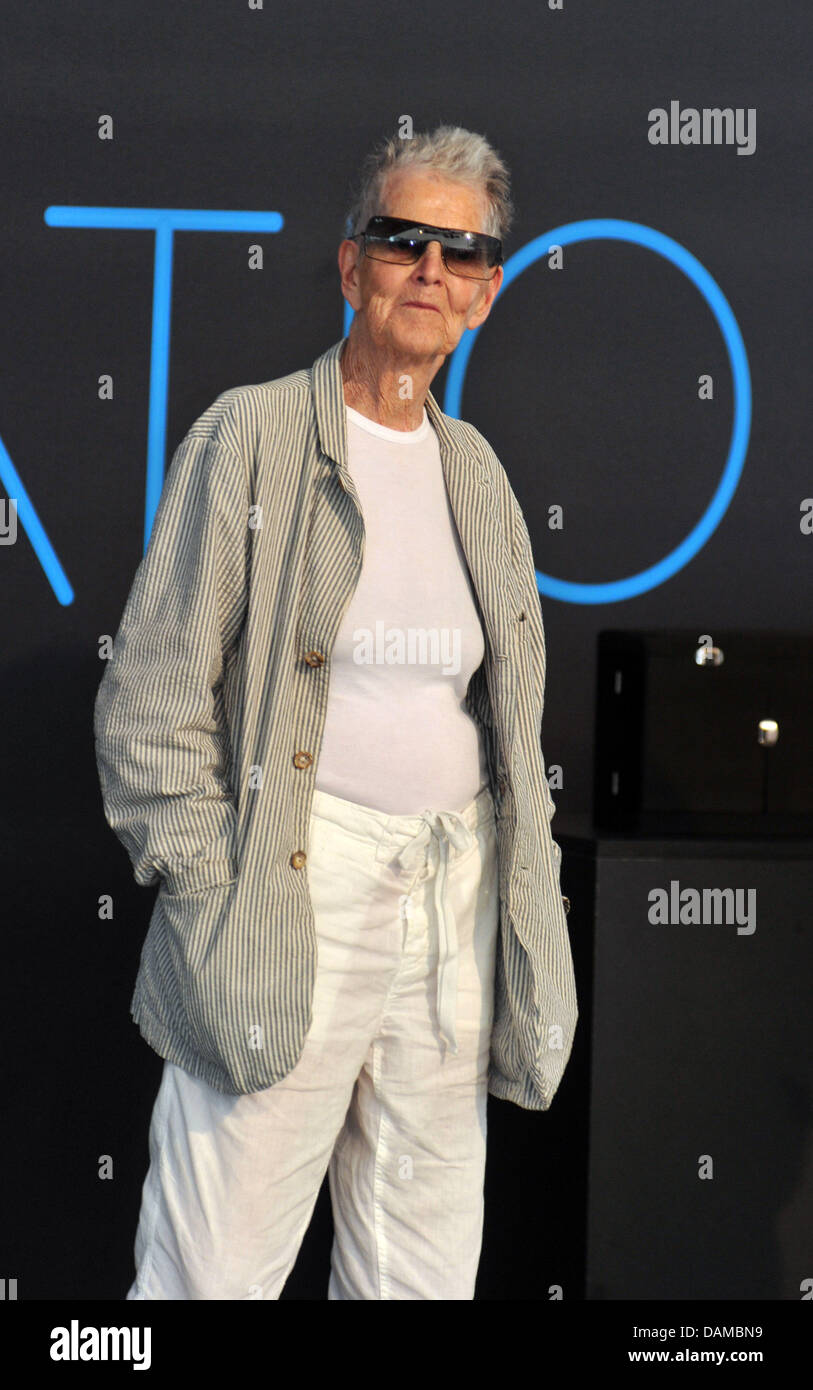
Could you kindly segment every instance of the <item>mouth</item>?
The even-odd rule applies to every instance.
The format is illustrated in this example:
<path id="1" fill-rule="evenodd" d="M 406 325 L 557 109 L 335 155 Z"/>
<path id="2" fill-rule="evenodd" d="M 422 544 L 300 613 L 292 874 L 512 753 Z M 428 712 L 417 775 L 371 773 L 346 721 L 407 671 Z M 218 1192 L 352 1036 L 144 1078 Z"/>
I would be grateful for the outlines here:
<path id="1" fill-rule="evenodd" d="M 408 307 L 421 309 L 430 311 L 431 312 L 439 312 L 435 306 L 419 302 L 408 302 L 401 307 Z"/>

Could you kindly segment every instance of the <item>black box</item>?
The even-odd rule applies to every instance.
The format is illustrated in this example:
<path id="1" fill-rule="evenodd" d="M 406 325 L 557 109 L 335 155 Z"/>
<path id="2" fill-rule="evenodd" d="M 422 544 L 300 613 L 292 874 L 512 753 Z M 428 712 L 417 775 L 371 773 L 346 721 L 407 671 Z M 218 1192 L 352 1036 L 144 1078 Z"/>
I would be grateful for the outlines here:
<path id="1" fill-rule="evenodd" d="M 721 631 L 712 636 L 678 629 L 653 632 L 603 630 L 598 636 L 593 818 L 597 828 L 643 834 L 810 835 L 813 830 L 813 635 L 770 631 Z"/>

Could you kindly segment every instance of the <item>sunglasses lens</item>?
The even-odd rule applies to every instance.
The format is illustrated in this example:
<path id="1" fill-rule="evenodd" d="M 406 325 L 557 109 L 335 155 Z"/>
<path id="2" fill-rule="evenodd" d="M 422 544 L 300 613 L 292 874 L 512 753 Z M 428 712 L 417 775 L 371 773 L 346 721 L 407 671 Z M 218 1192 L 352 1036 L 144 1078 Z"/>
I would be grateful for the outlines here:
<path id="1" fill-rule="evenodd" d="M 476 248 L 446 249 L 446 261 L 448 268 L 455 273 L 473 278 L 488 278 L 491 272 L 486 254 L 483 250 Z"/>
<path id="2" fill-rule="evenodd" d="M 368 233 L 368 244 L 374 257 L 382 258 L 395 263 L 408 264 L 415 261 L 419 253 L 423 248 L 419 240 L 397 235 L 391 237 L 375 236 L 370 237 Z"/>

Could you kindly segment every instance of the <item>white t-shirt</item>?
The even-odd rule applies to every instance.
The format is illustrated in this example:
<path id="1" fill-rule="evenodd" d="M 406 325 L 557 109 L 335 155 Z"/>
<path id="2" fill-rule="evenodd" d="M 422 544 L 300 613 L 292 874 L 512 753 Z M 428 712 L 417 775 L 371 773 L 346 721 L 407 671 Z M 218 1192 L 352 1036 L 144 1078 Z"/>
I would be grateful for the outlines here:
<path id="1" fill-rule="evenodd" d="M 446 489 L 437 437 L 425 409 L 419 428 L 406 432 L 383 426 L 347 406 L 348 466 L 360 499 L 366 532 L 361 574 L 339 630 L 333 652 L 325 727 L 314 786 L 331 794 L 396 815 L 412 815 L 425 809 L 461 811 L 489 781 L 481 731 L 463 704 L 469 680 L 483 660 L 485 646 L 470 576 Z"/>

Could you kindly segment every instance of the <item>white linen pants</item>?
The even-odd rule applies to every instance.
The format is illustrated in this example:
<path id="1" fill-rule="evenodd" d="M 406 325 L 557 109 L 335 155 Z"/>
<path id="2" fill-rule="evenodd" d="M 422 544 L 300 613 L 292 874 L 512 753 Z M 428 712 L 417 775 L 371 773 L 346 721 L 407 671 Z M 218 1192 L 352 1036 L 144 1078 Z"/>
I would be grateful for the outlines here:
<path id="1" fill-rule="evenodd" d="M 461 811 L 395 816 L 314 790 L 307 863 L 318 950 L 312 1021 L 299 1062 L 283 1080 L 258 1094 L 225 1095 L 166 1060 L 148 1134 L 150 1155 L 135 1243 L 136 1276 L 127 1300 L 277 1300 L 297 1256 L 327 1169 L 334 1225 L 328 1300 L 472 1300 L 482 1243 L 487 1091 L 499 894 L 496 834 L 492 795 L 486 787 Z"/>

